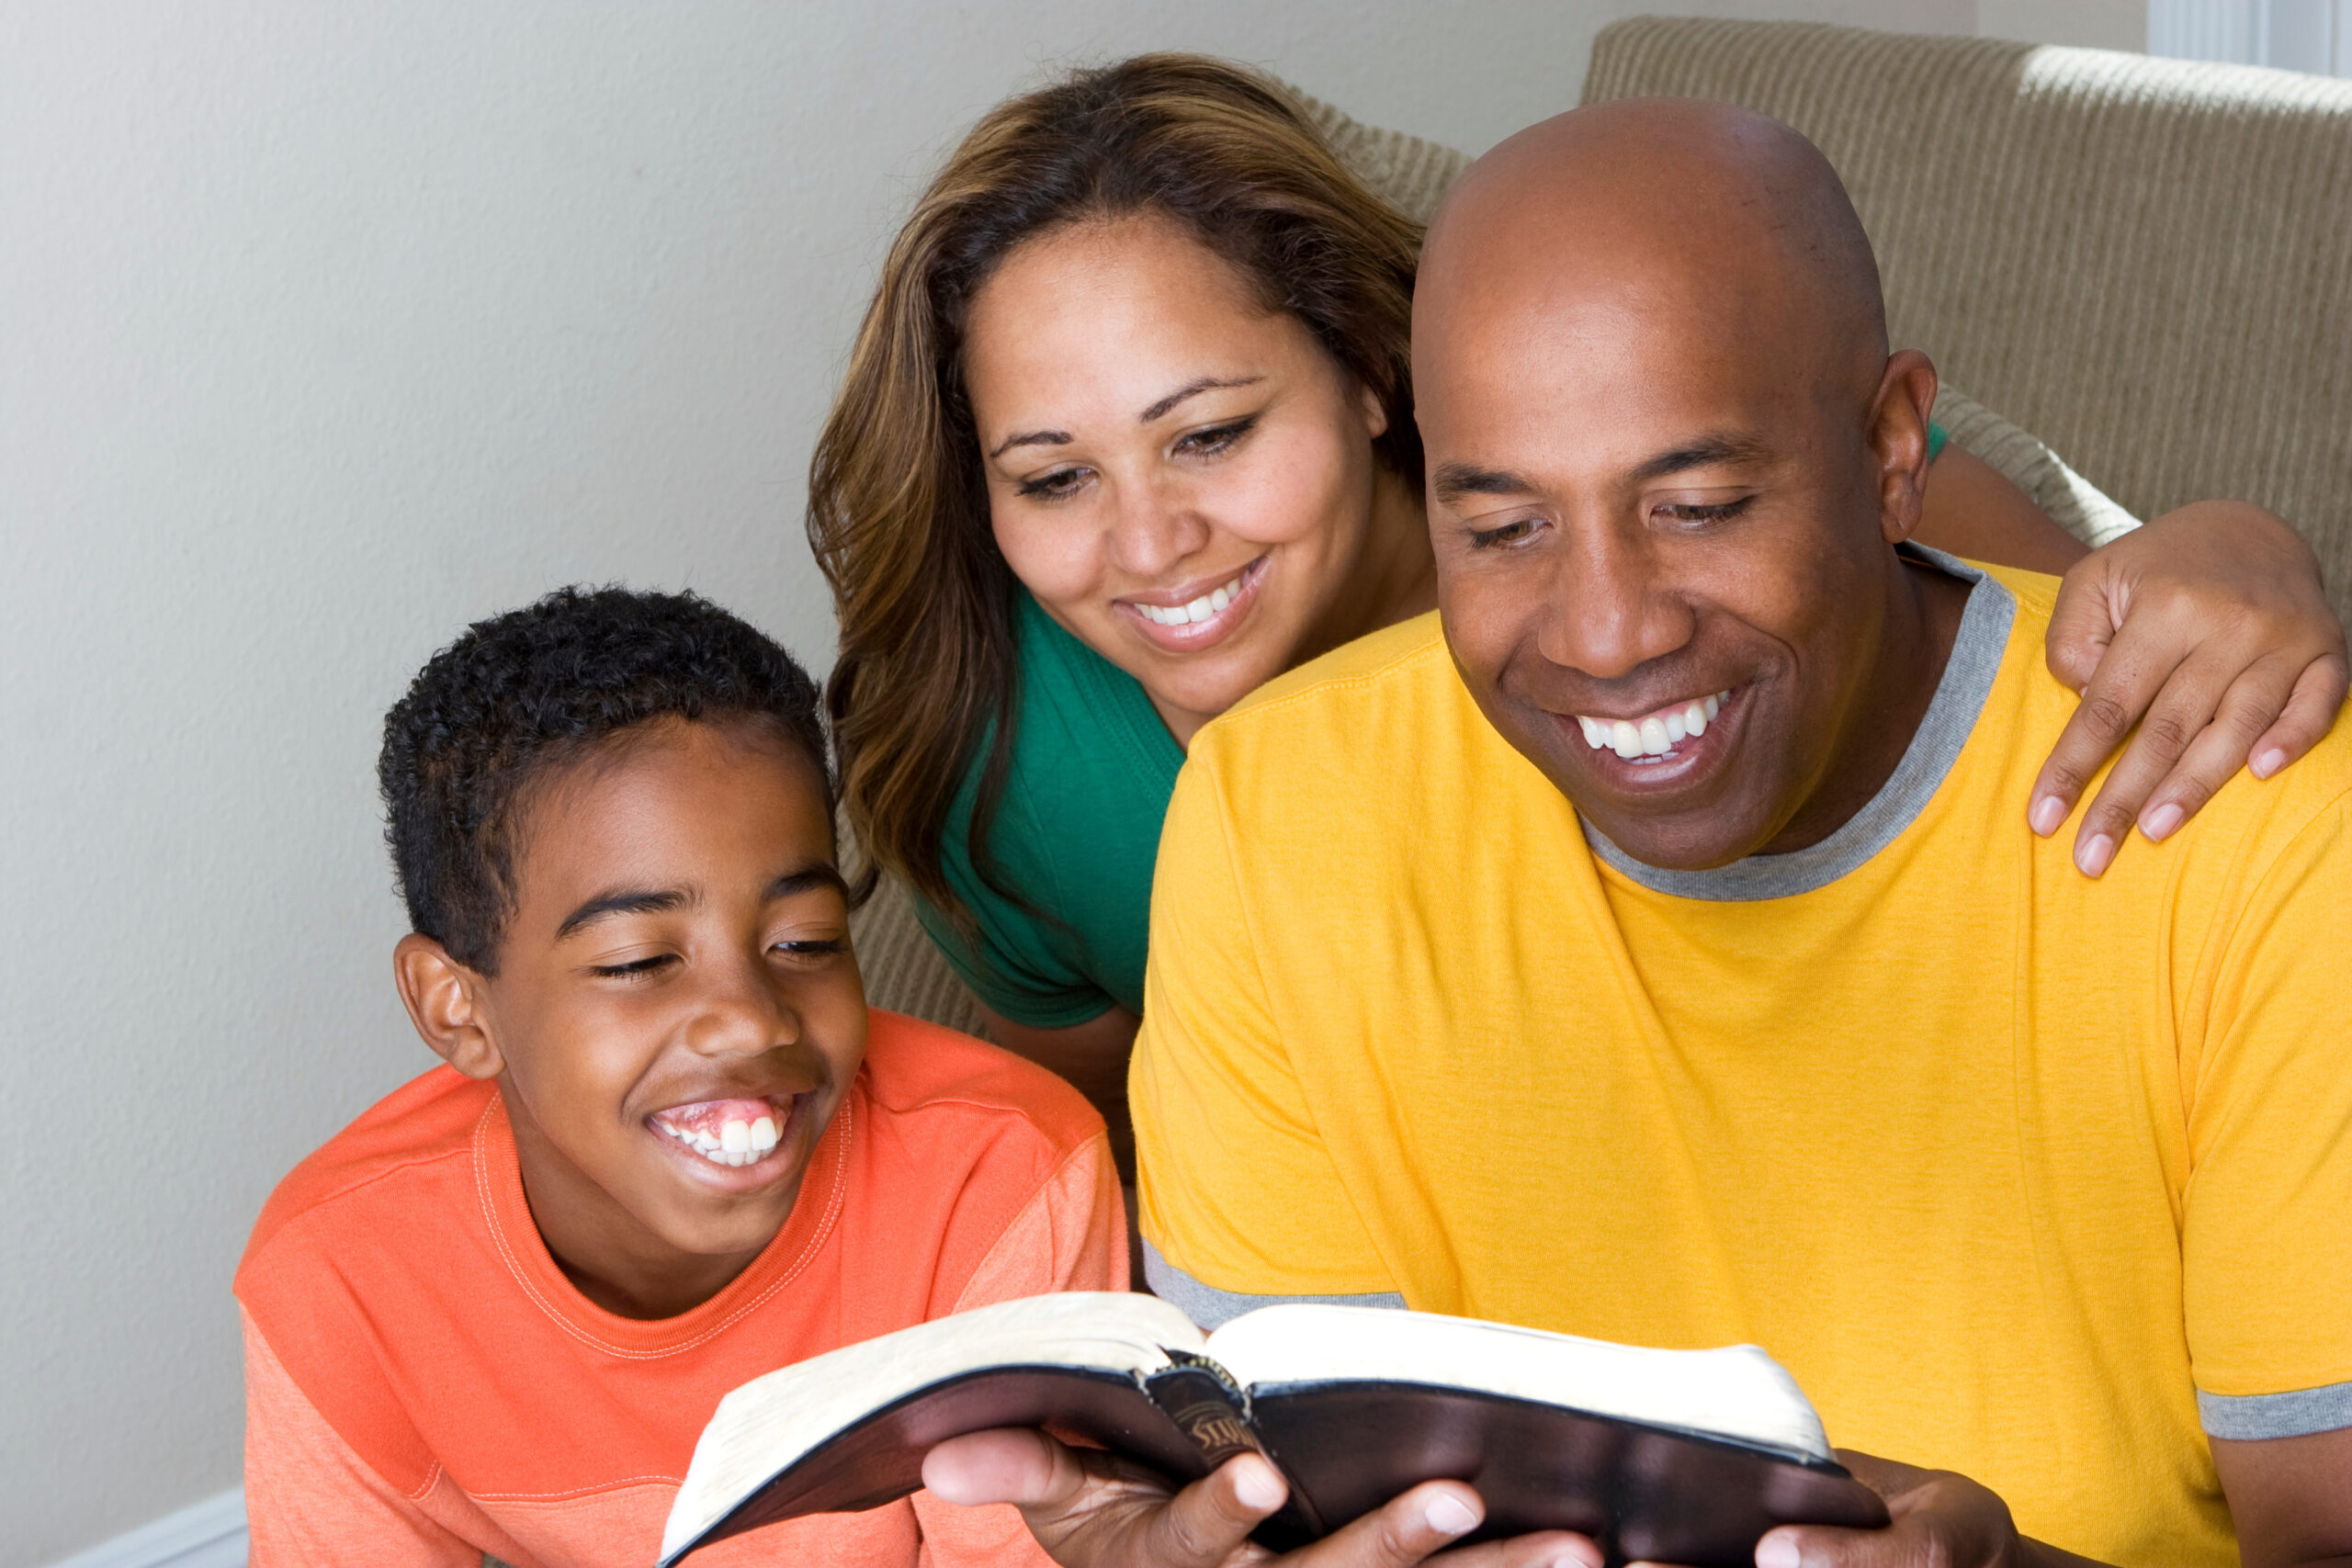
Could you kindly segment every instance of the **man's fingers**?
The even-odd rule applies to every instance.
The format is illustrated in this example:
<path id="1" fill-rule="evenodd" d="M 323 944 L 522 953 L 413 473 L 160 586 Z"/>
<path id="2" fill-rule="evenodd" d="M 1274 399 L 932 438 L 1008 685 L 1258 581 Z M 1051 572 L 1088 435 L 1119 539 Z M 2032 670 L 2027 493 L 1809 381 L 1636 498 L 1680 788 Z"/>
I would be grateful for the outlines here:
<path id="1" fill-rule="evenodd" d="M 2254 743 L 2247 764 L 2258 778 L 2268 778 L 2307 752 L 2331 728 L 2347 693 L 2347 662 L 2342 654 L 2329 654 L 2308 664 L 2298 677 L 2287 706 L 2268 730 Z"/>
<path id="2" fill-rule="evenodd" d="M 1041 1432 L 1029 1429 L 982 1431 L 940 1443 L 926 1455 L 921 1471 L 925 1487 L 943 1501 L 961 1505 L 1009 1504 L 1026 1508 L 1057 1509 L 1073 1504 L 1086 1486 L 1087 1473 L 1065 1447 Z"/>

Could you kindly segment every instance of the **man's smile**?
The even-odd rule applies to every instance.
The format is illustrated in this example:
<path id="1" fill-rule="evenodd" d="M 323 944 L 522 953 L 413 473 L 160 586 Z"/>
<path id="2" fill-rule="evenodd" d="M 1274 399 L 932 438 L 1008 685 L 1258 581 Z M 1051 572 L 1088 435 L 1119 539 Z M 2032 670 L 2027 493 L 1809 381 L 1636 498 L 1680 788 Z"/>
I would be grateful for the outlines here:
<path id="1" fill-rule="evenodd" d="M 1579 714 L 1575 716 L 1590 748 L 1613 750 L 1620 758 L 1629 761 L 1645 756 L 1665 757 L 1687 739 L 1700 738 L 1733 692 L 1729 688 L 1708 695 L 1670 703 L 1640 716 L 1613 718 Z"/>

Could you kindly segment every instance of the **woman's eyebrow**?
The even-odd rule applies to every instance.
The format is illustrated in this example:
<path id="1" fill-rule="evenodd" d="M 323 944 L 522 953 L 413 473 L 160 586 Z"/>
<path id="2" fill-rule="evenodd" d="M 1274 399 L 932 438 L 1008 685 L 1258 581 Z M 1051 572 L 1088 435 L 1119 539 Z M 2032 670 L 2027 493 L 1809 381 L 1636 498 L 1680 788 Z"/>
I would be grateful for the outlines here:
<path id="1" fill-rule="evenodd" d="M 1261 375 L 1242 378 L 1203 377 L 1189 382 L 1147 408 L 1138 417 L 1138 423 L 1150 423 L 1159 419 L 1186 400 L 1206 390 L 1244 387 L 1255 384 L 1264 378 Z"/>
<path id="2" fill-rule="evenodd" d="M 987 454 L 991 460 L 1017 446 L 1069 445 L 1073 438 L 1066 432 L 1049 430 L 1016 434 L 1008 437 Z"/>

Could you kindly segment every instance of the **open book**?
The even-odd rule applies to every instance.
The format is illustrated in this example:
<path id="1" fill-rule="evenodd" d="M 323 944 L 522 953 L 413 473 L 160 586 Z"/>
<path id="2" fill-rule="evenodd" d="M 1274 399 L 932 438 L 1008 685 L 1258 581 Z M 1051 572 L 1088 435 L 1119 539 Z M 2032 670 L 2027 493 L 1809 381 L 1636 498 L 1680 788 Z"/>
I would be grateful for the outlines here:
<path id="1" fill-rule="evenodd" d="M 1262 1452 L 1290 1481 L 1291 1501 L 1258 1532 L 1266 1544 L 1287 1548 L 1337 1529 L 1426 1479 L 1468 1481 L 1487 1505 L 1477 1540 L 1559 1528 L 1592 1536 L 1615 1561 L 1640 1557 L 1694 1565 L 1747 1563 L 1763 1531 L 1793 1521 L 1875 1528 L 1888 1522 L 1881 1500 L 1834 1461 L 1819 1418 L 1784 1370 L 1753 1346 L 1685 1352 L 1640 1348 L 1437 1314 L 1333 1305 L 1282 1304 L 1241 1315 L 1205 1338 L 1174 1305 L 1141 1294 L 1076 1292 L 1000 1303 L 824 1354 L 752 1381 L 727 1395 L 702 1436 L 664 1529 L 662 1568 L 700 1546 L 786 1517 L 876 1507 L 918 1489 L 923 1454 L 947 1438 L 997 1427 L 1049 1427 L 1189 1482 L 1241 1450 Z"/>

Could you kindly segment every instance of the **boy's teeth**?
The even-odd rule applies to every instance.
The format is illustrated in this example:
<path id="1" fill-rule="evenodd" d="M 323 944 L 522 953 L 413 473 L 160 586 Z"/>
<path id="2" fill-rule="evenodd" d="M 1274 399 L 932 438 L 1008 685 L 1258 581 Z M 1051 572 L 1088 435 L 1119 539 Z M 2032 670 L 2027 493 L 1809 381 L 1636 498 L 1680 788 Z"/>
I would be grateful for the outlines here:
<path id="1" fill-rule="evenodd" d="M 1227 606 L 1237 595 L 1245 572 L 1208 593 L 1180 606 L 1165 606 L 1139 604 L 1136 606 L 1147 619 L 1164 626 L 1180 626 L 1206 620 Z"/>
<path id="2" fill-rule="evenodd" d="M 1702 736 L 1729 694 L 1728 690 L 1652 713 L 1637 720 L 1599 718 L 1579 715 L 1577 720 L 1591 750 L 1612 749 L 1622 759 L 1665 755 L 1683 740 Z"/>
<path id="3" fill-rule="evenodd" d="M 703 1125 L 691 1126 L 658 1114 L 652 1121 L 656 1128 L 692 1148 L 715 1164 L 731 1168 L 757 1163 L 778 1145 L 781 1127 L 773 1114 L 763 1112 L 752 1117 L 729 1116 L 718 1120 L 707 1114 L 708 1107 L 680 1107 L 680 1114 L 695 1115 Z"/>

